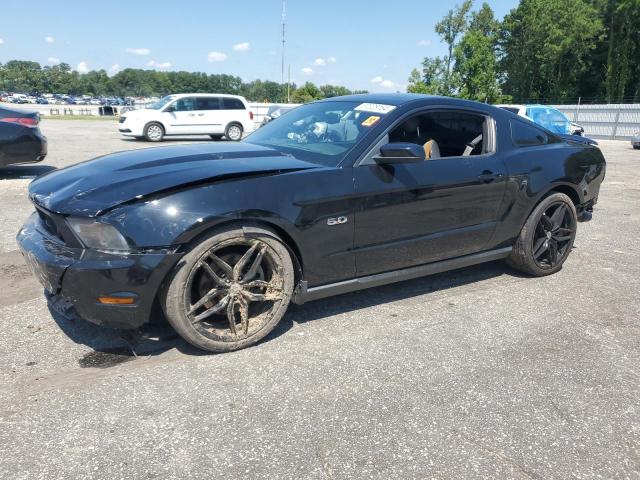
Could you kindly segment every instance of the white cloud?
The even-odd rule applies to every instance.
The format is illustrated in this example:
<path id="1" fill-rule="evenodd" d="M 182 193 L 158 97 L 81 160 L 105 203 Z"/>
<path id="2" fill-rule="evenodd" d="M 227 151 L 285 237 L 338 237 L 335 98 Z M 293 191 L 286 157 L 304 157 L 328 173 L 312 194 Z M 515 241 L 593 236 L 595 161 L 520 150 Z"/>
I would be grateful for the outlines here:
<path id="1" fill-rule="evenodd" d="M 131 54 L 145 56 L 150 54 L 150 49 L 146 48 L 126 48 L 125 50 L 126 52 Z"/>
<path id="2" fill-rule="evenodd" d="M 427 47 L 432 45 L 432 42 L 429 40 L 423 40 L 425 39 L 418 41 L 416 45 L 419 47 Z"/>
<path id="3" fill-rule="evenodd" d="M 86 62 L 82 61 L 77 65 L 76 70 L 80 73 L 85 73 L 89 71 L 89 70 L 88 66 Z"/>
<path id="4" fill-rule="evenodd" d="M 117 64 L 112 65 L 109 70 L 110 73 L 117 73 L 120 69 L 120 68 L 119 64 L 115 63 Z"/>
<path id="5" fill-rule="evenodd" d="M 1 37 L 0 39 L 0 44 L 1 46 L 4 42 L 4 41 Z"/>
<path id="6" fill-rule="evenodd" d="M 60 59 L 56 57 L 48 57 L 47 61 L 51 64 L 58 64 L 60 63 Z"/>
<path id="7" fill-rule="evenodd" d="M 331 63 L 332 64 L 337 62 L 337 61 L 336 57 L 328 57 L 327 59 L 327 63 Z"/>
<path id="8" fill-rule="evenodd" d="M 308 75 L 308 76 L 313 74 L 313 69 L 312 69 L 308 67 L 304 67 L 306 68 L 302 68 L 302 70 L 301 70 L 303 74 Z"/>
<path id="9" fill-rule="evenodd" d="M 161 69 L 167 69 L 171 67 L 172 65 L 171 63 L 167 61 L 167 62 L 156 63 L 156 68 Z"/>
<path id="10" fill-rule="evenodd" d="M 245 52 L 249 50 L 250 48 L 250 43 L 248 42 L 243 42 L 237 44 L 232 47 L 233 50 L 239 52 Z"/>
<path id="11" fill-rule="evenodd" d="M 316 60 L 315 58 L 314 64 L 320 66 L 326 66 L 326 60 L 322 58 L 317 58 Z"/>
<path id="12" fill-rule="evenodd" d="M 208 61 L 211 62 L 220 62 L 224 61 L 228 58 L 226 54 L 221 52 L 220 52 L 213 51 L 208 53 Z"/>
<path id="13" fill-rule="evenodd" d="M 155 61 L 153 60 L 149 60 L 146 64 L 146 66 L 151 67 L 153 67 L 155 65 Z"/>
<path id="14" fill-rule="evenodd" d="M 396 83 L 390 80 L 382 80 L 384 81 L 380 82 L 380 85 L 385 88 L 394 88 L 397 86 Z"/>
<path id="15" fill-rule="evenodd" d="M 54 42 L 54 38 L 50 36 L 45 36 L 44 39 L 45 42 L 49 44 L 53 44 Z"/>
<path id="16" fill-rule="evenodd" d="M 373 77 L 370 81 L 372 82 L 370 83 L 378 84 L 382 83 L 384 79 L 380 76 L 375 76 L 377 77 Z"/>

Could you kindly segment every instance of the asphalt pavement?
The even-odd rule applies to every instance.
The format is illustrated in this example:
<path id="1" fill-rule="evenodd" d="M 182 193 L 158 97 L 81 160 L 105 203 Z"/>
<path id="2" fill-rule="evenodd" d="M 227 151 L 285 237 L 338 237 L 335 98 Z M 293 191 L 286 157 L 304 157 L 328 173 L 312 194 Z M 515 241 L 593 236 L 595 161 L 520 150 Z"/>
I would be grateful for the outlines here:
<path id="1" fill-rule="evenodd" d="M 640 246 L 640 151 L 633 151 L 627 141 L 601 141 L 609 166 L 592 222 L 579 225 L 575 249 L 559 274 L 543 278 L 526 278 L 497 262 L 292 307 L 274 333 L 256 347 L 227 354 L 205 355 L 184 344 L 168 328 L 159 327 L 134 346 L 113 331 L 62 318 L 48 310 L 42 291 L 22 261 L 13 237 L 31 209 L 25 195 L 30 175 L 113 151 L 150 146 L 144 142 L 119 139 L 115 122 L 44 120 L 41 127 L 50 140 L 49 157 L 42 165 L 0 171 L 0 273 L 0 473 L 6 479 L 266 478 L 270 479 L 417 478 L 504 478 L 543 479 L 640 478 Z"/>

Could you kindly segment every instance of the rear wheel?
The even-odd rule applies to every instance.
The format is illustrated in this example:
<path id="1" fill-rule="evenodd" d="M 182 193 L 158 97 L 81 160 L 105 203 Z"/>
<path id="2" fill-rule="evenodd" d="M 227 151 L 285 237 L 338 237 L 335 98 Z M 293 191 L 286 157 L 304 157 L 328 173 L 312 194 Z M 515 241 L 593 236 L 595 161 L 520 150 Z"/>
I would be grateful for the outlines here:
<path id="1" fill-rule="evenodd" d="M 252 229 L 252 236 L 247 236 L 242 229 L 230 229 L 214 234 L 194 247 L 183 257 L 164 293 L 163 307 L 169 322 L 184 339 L 196 347 L 213 352 L 224 352 L 240 349 L 256 343 L 273 330 L 283 316 L 288 306 L 294 286 L 294 269 L 288 250 L 274 234 L 266 230 Z"/>
<path id="2" fill-rule="evenodd" d="M 634 145 L 633 148 L 636 149 L 640 149 L 640 145 Z"/>
<path id="3" fill-rule="evenodd" d="M 538 276 L 545 276 L 556 272 L 561 269 L 573 246 L 577 227 L 577 214 L 574 204 L 568 196 L 562 193 L 554 193 L 543 199 L 530 215 L 520 233 L 507 262 L 513 267 L 523 272 Z"/>
<path id="4" fill-rule="evenodd" d="M 243 132 L 243 127 L 237 123 L 232 123 L 227 126 L 225 132 L 225 136 L 228 140 L 235 141 L 241 141 Z"/>
<path id="5" fill-rule="evenodd" d="M 163 126 L 159 123 L 153 122 L 146 125 L 144 129 L 144 136 L 148 141 L 157 142 L 162 141 L 165 133 Z"/>

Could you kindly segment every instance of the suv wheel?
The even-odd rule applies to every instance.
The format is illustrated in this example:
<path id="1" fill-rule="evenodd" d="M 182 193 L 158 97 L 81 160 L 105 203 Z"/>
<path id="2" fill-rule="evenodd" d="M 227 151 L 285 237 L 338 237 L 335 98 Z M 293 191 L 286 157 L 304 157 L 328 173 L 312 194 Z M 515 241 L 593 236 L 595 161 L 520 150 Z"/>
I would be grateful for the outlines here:
<path id="1" fill-rule="evenodd" d="M 154 142 L 158 142 L 162 141 L 165 133 L 163 126 L 159 123 L 153 122 L 146 125 L 144 131 L 144 137 L 149 141 Z"/>
<path id="2" fill-rule="evenodd" d="M 179 263 L 161 300 L 168 321 L 183 338 L 196 347 L 213 352 L 224 352 L 240 349 L 256 343 L 270 333 L 282 318 L 289 304 L 294 285 L 294 268 L 289 252 L 282 242 L 272 232 L 253 228 L 251 236 L 247 236 L 241 228 L 223 230 L 214 234 L 192 248 Z"/>
<path id="3" fill-rule="evenodd" d="M 554 193 L 543 199 L 530 215 L 522 229 L 507 260 L 511 266 L 521 271 L 537 276 L 543 276 L 555 273 L 560 269 L 570 253 L 574 242 L 577 226 L 577 215 L 575 207 L 571 199 L 563 193 Z"/>
<path id="4" fill-rule="evenodd" d="M 243 129 L 242 125 L 235 123 L 233 123 L 228 125 L 225 131 L 225 136 L 228 140 L 235 141 L 239 141 L 242 139 Z"/>

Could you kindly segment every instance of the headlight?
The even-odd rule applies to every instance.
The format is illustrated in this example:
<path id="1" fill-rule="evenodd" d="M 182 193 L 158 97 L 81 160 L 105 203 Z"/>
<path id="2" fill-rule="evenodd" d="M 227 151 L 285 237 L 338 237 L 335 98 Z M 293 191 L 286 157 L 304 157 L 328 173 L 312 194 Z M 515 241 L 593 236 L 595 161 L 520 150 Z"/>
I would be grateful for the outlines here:
<path id="1" fill-rule="evenodd" d="M 130 250 L 129 246 L 126 240 L 116 228 L 109 224 L 98 222 L 93 219 L 81 218 L 68 218 L 67 221 L 75 233 L 86 246 L 91 248 L 103 250 Z"/>

